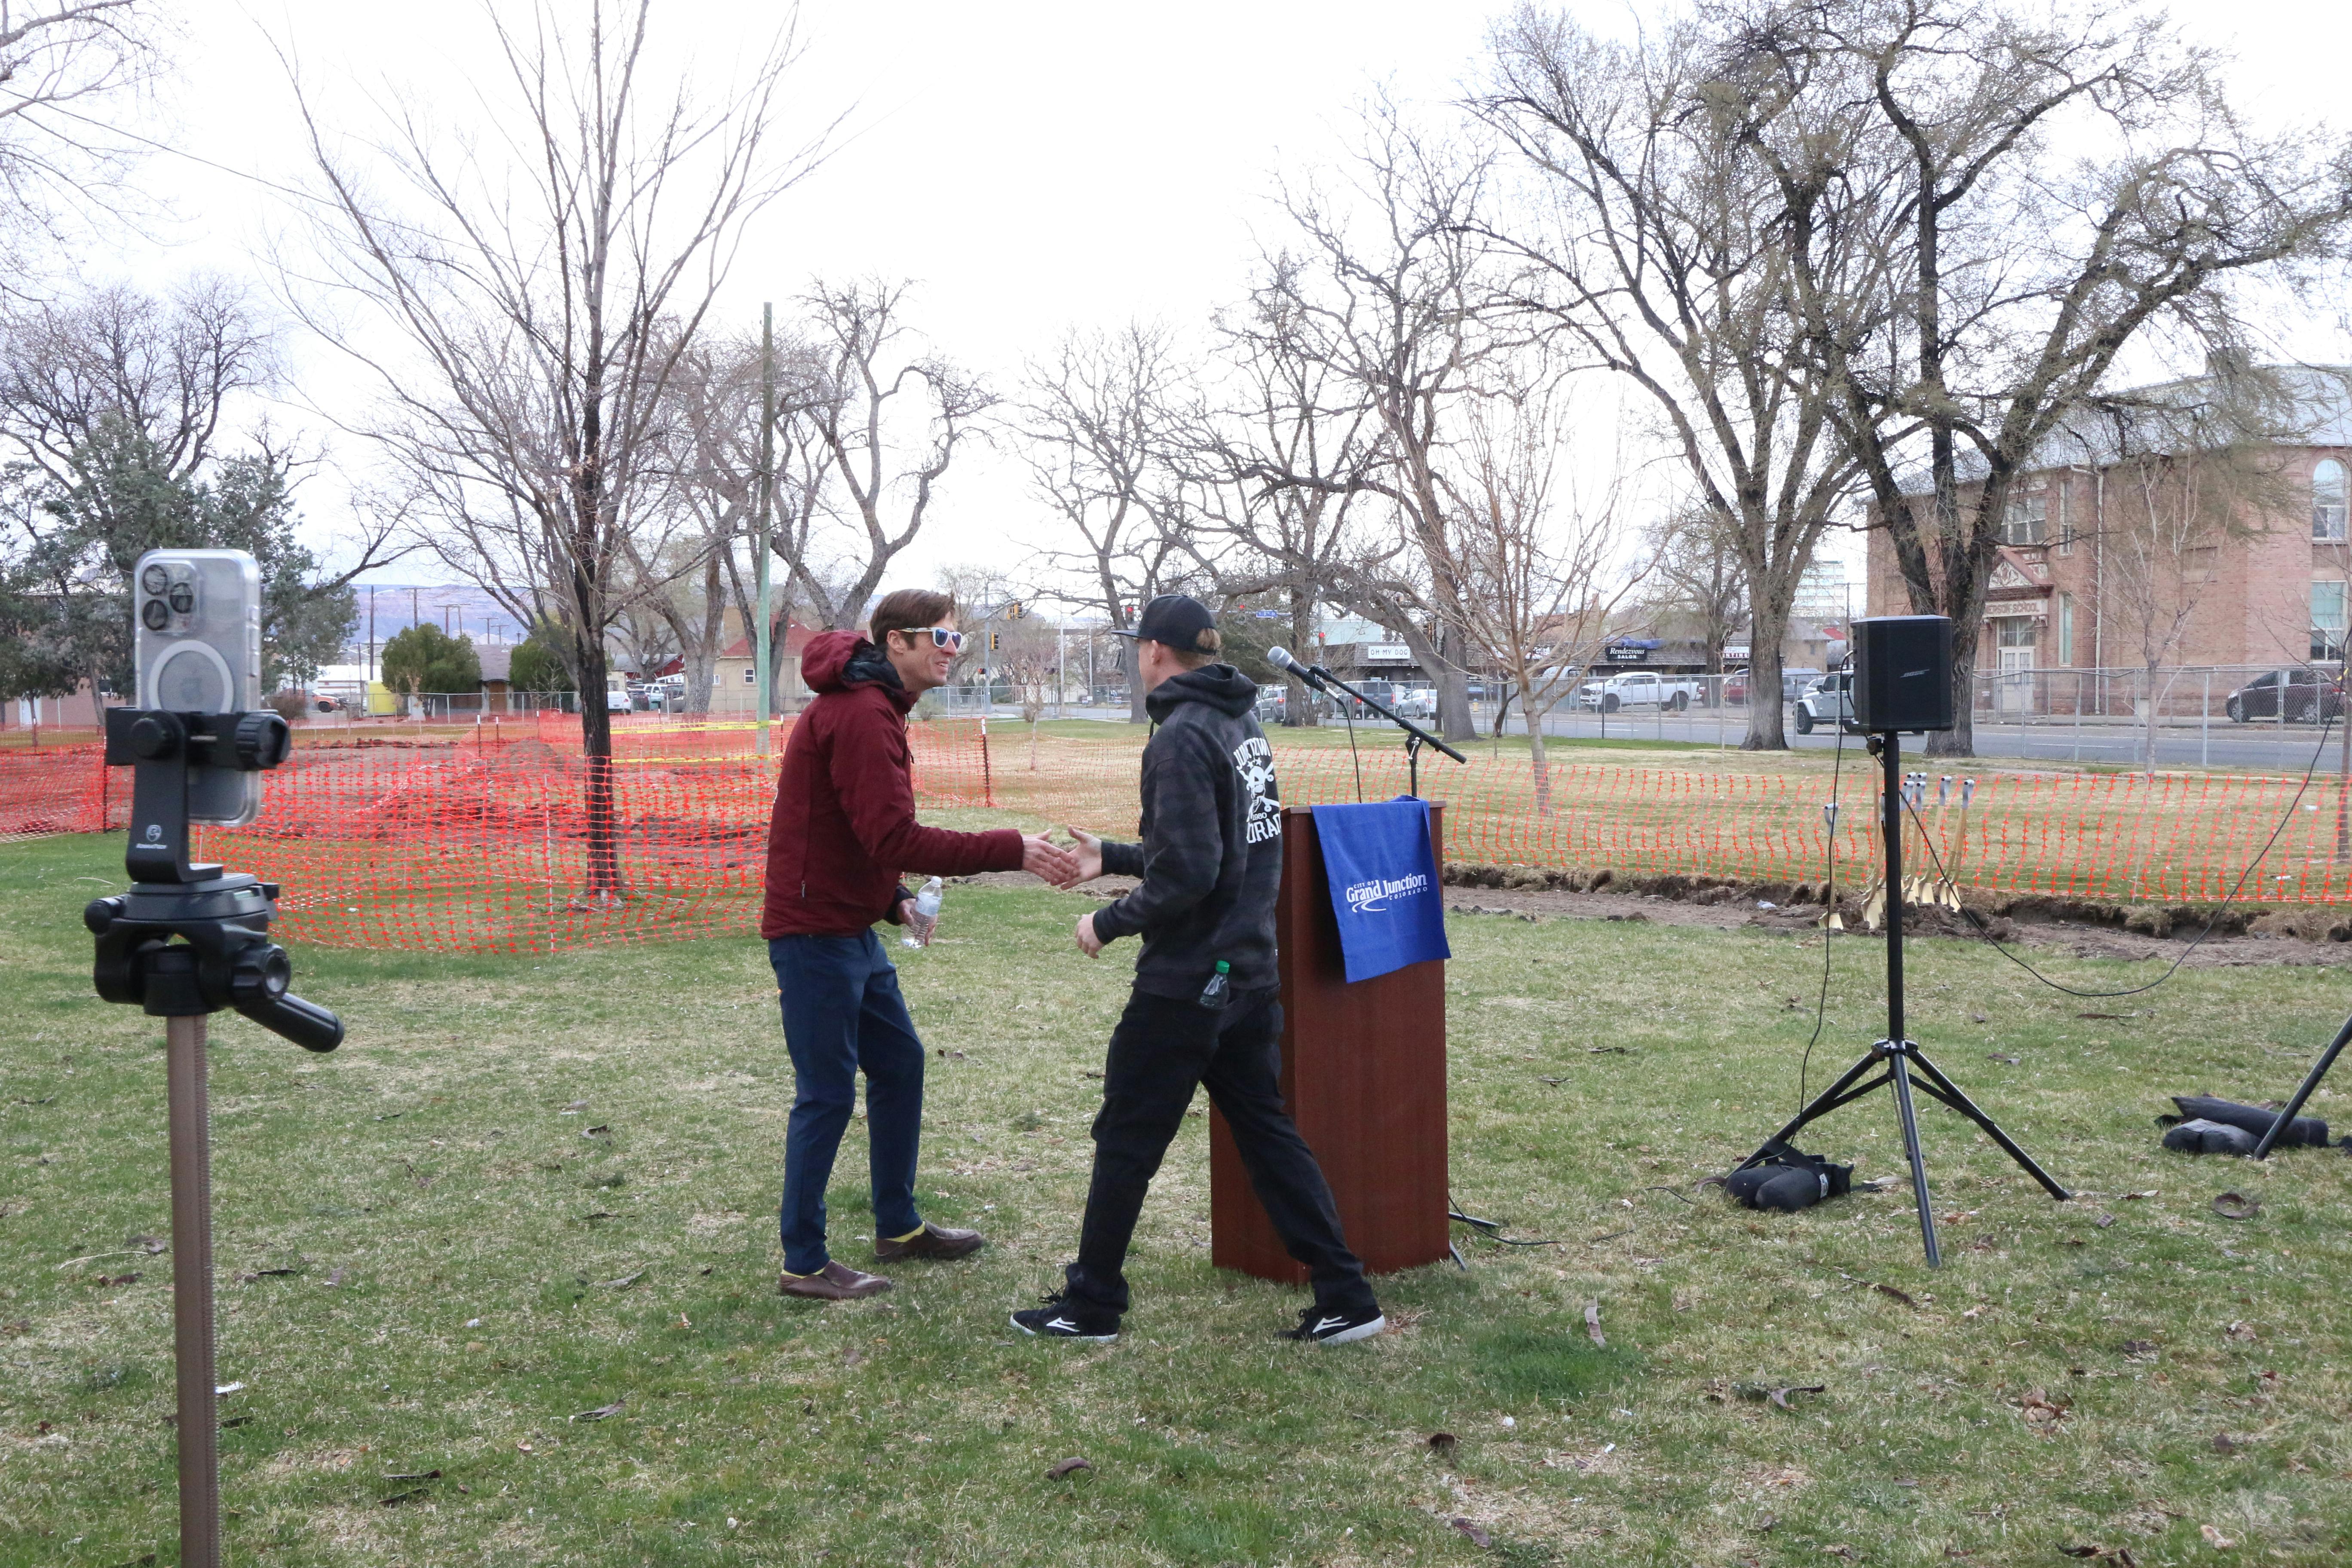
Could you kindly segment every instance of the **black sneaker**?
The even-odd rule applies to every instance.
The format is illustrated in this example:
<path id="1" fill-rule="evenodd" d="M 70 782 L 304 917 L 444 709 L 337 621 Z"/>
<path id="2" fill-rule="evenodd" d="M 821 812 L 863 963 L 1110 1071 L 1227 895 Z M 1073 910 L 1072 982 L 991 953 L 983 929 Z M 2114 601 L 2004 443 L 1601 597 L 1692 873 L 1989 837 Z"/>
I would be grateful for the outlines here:
<path id="1" fill-rule="evenodd" d="M 1081 1306 L 1058 1292 L 1043 1297 L 1044 1306 L 1013 1312 L 1009 1321 L 1016 1329 L 1034 1336 L 1086 1341 L 1103 1344 L 1118 1339 L 1118 1315 Z"/>
<path id="2" fill-rule="evenodd" d="M 1314 1306 L 1301 1311 L 1299 1325 L 1292 1331 L 1285 1331 L 1282 1337 L 1328 1345 L 1340 1344 L 1365 1339 L 1382 1332 L 1387 1326 L 1386 1318 L 1376 1305 L 1359 1311 L 1331 1310 Z"/>

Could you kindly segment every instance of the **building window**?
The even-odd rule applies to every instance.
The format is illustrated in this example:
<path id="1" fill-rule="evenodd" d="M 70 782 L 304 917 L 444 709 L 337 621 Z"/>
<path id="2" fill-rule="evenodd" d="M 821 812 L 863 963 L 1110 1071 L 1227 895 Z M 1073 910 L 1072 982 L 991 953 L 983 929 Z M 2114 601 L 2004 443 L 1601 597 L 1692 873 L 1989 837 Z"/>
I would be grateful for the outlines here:
<path id="1" fill-rule="evenodd" d="M 754 666 L 747 665 L 743 671 L 743 678 L 746 685 L 756 685 L 756 669 Z"/>
<path id="2" fill-rule="evenodd" d="M 2319 461 L 2313 473 L 2312 537 L 2315 540 L 2339 542 L 2347 540 L 2347 473 L 2344 464 L 2332 458 Z"/>
<path id="3" fill-rule="evenodd" d="M 2037 618 L 2026 616 L 2004 616 L 1995 621 L 1998 646 L 2004 648 L 2033 648 L 2037 640 Z"/>
<path id="4" fill-rule="evenodd" d="M 2074 662 L 2074 604 L 2071 594 L 2061 593 L 2057 596 L 2057 626 L 2054 660 L 2060 666 L 2071 666 Z"/>
<path id="5" fill-rule="evenodd" d="M 2310 606 L 2311 634 L 2309 657 L 2314 659 L 2335 659 L 2343 658 L 2347 611 L 2347 584 L 2342 580 L 2315 580 L 2310 586 Z"/>
<path id="6" fill-rule="evenodd" d="M 2047 493 L 2014 496 L 2008 501 L 2000 532 L 2000 542 L 2013 546 L 2038 546 L 2045 542 L 2048 509 Z"/>
<path id="7" fill-rule="evenodd" d="M 2062 482 L 2058 488 L 2058 500 L 2059 515 L 2055 552 L 2062 556 L 2072 555 L 2076 537 L 2071 522 L 2070 493 L 2072 486 Z"/>

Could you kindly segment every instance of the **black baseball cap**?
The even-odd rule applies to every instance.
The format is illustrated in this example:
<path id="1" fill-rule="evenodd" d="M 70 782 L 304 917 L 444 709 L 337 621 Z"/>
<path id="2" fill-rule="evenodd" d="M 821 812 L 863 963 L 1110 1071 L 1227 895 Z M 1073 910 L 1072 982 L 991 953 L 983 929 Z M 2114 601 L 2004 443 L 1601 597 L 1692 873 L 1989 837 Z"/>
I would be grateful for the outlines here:
<path id="1" fill-rule="evenodd" d="M 1199 652 L 1199 634 L 1214 627 L 1215 618 L 1210 610 L 1195 599 L 1181 594 L 1165 594 L 1148 601 L 1135 627 L 1129 629 L 1113 629 L 1113 635 L 1159 642 L 1182 652 Z"/>

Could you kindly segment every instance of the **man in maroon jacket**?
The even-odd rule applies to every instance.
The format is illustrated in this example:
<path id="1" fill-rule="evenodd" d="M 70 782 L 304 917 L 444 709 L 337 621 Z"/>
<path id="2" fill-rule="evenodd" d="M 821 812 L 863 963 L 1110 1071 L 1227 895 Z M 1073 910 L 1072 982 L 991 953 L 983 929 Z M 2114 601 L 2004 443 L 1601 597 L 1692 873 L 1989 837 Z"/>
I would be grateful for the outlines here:
<path id="1" fill-rule="evenodd" d="M 929 934 L 900 873 L 954 875 L 1023 868 L 1060 885 L 1077 871 L 1072 852 L 1012 828 L 972 835 L 924 827 L 915 818 L 906 716 L 922 692 L 946 684 L 961 638 L 949 594 L 905 589 L 885 596 L 868 622 L 872 638 L 840 630 L 813 637 L 803 653 L 802 679 L 818 695 L 794 724 L 784 753 L 769 834 L 761 933 L 768 941 L 797 1089 L 788 1125 L 781 1226 L 783 1295 L 835 1300 L 865 1298 L 891 1288 L 889 1279 L 851 1269 L 827 1254 L 824 1194 L 854 1104 L 856 1073 L 865 1072 L 876 1256 L 881 1259 L 965 1257 L 984 1244 L 980 1234 L 926 1224 L 914 1204 L 925 1058 L 888 956 L 872 926 L 886 918 L 928 942 Z"/>

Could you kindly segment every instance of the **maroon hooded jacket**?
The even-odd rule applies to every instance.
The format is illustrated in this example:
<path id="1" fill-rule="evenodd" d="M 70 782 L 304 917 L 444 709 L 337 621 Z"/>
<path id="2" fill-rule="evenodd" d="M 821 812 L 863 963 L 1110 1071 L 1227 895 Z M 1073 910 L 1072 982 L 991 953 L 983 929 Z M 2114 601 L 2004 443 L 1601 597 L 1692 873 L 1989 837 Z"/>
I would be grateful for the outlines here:
<path id="1" fill-rule="evenodd" d="M 1021 834 L 1013 828 L 972 835 L 926 827 L 916 822 L 906 716 L 914 702 L 881 650 L 856 631 L 831 631 L 812 638 L 803 652 L 802 679 L 817 695 L 793 726 L 782 761 L 769 833 L 761 935 L 853 935 L 894 914 L 902 871 L 942 876 L 1020 868 L 1024 855 Z"/>

